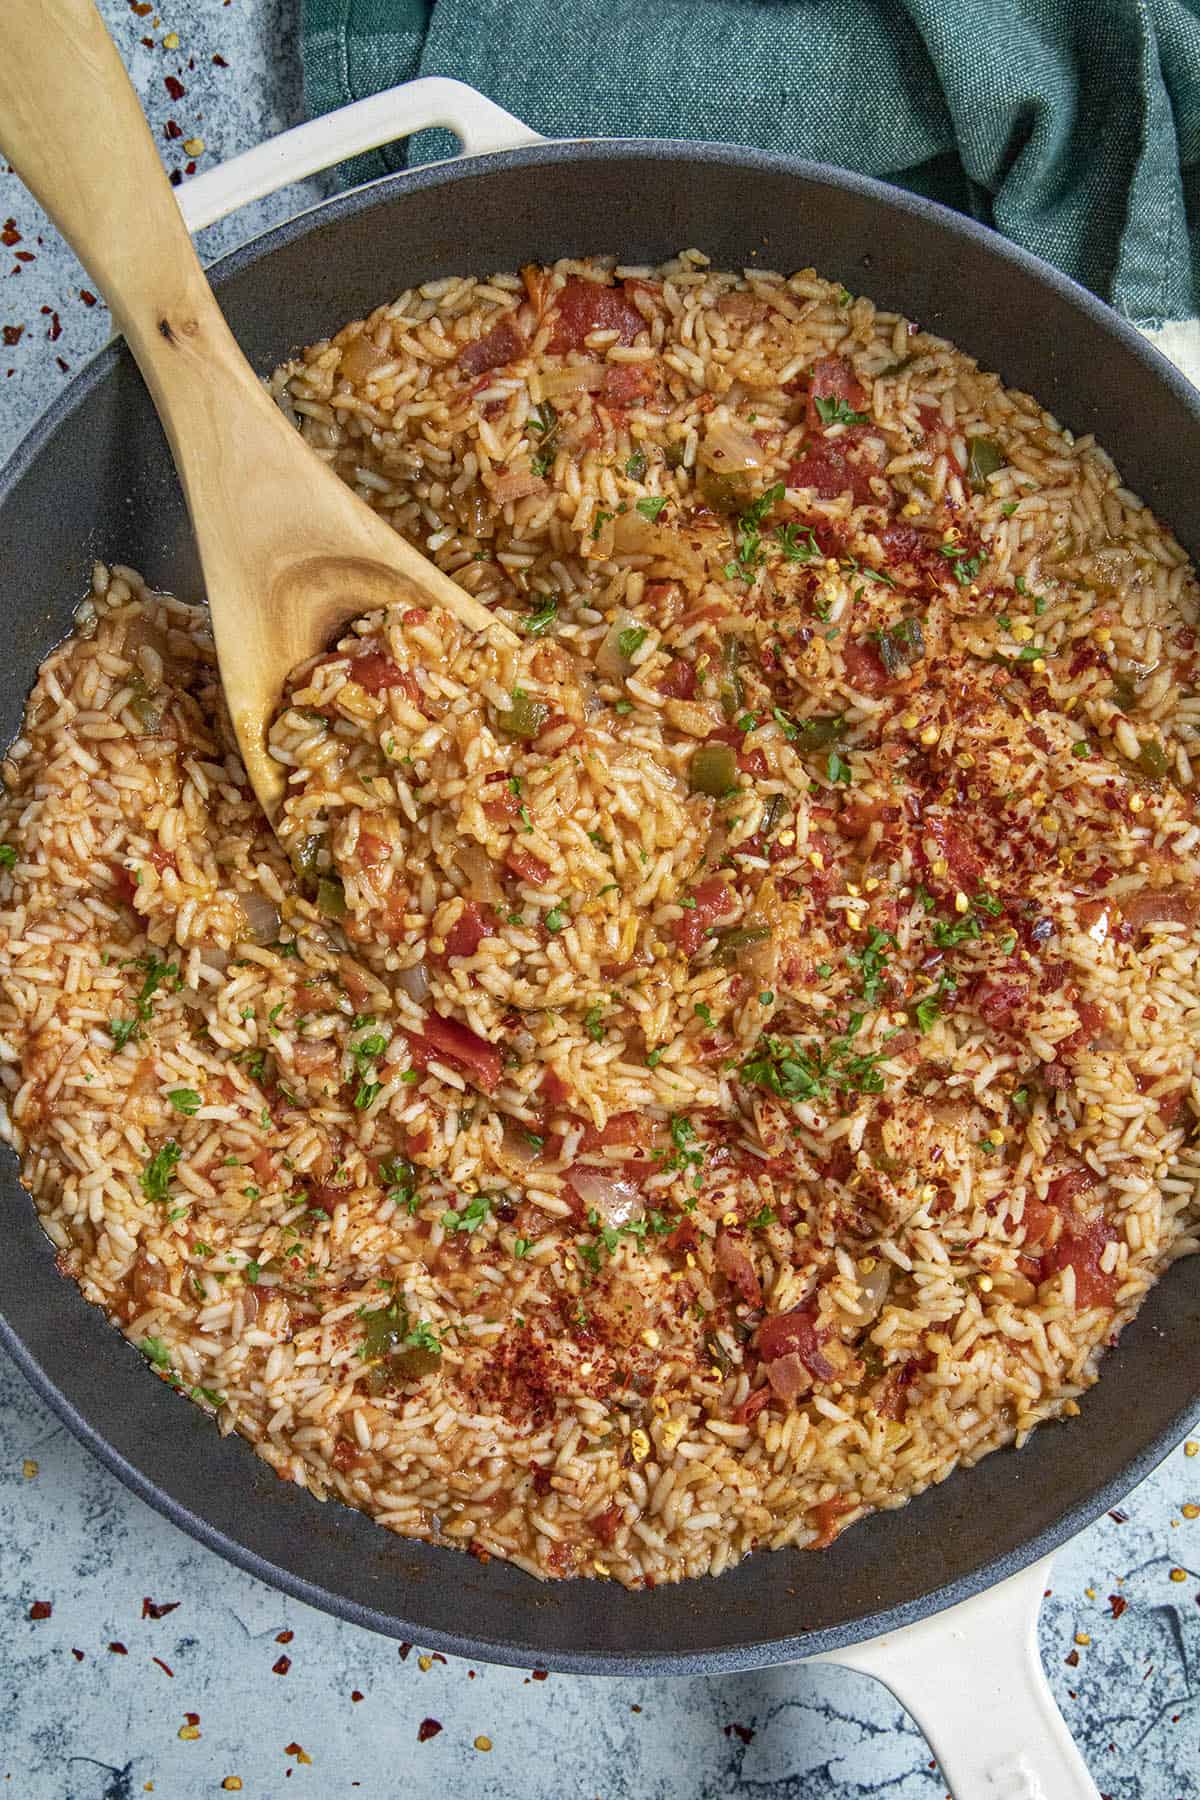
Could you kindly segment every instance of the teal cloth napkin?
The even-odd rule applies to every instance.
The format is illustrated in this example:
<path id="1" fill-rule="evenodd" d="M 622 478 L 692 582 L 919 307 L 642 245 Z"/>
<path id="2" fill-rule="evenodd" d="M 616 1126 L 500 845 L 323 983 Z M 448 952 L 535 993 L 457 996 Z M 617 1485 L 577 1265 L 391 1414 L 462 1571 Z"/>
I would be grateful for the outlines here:
<path id="1" fill-rule="evenodd" d="M 763 146 L 876 175 L 970 213 L 1080 280 L 1141 325 L 1193 317 L 1200 311 L 1200 0 L 302 0 L 305 87 L 309 111 L 318 114 L 419 75 L 449 75 L 467 81 L 547 136 L 612 135 L 711 139 Z M 403 164 L 403 147 L 347 165 L 357 181 Z M 445 134 L 425 134 L 407 151 L 410 163 L 453 153 Z"/>

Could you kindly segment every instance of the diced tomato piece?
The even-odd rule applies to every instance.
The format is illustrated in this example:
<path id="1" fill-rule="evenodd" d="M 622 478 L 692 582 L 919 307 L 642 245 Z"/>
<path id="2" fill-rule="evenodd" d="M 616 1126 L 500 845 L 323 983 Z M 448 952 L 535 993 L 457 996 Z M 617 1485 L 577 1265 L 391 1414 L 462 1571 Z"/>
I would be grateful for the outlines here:
<path id="1" fill-rule="evenodd" d="M 976 891 L 982 879 L 983 865 L 965 830 L 936 811 L 930 811 L 925 816 L 925 827 L 940 848 L 958 885 L 972 893 Z"/>
<path id="2" fill-rule="evenodd" d="M 929 435 L 942 429 L 943 424 L 941 408 L 926 404 L 922 404 L 917 407 L 918 416 L 925 434 Z"/>
<path id="3" fill-rule="evenodd" d="M 118 898 L 128 906 L 133 907 L 137 888 L 137 881 L 134 872 L 121 864 L 113 862 L 109 865 L 115 890 Z"/>
<path id="4" fill-rule="evenodd" d="M 889 568 L 908 563 L 916 566 L 923 561 L 926 548 L 926 539 L 922 533 L 908 524 L 893 522 L 884 527 L 878 534 Z"/>
<path id="5" fill-rule="evenodd" d="M 991 977 L 982 981 L 974 994 L 974 1002 L 976 1009 L 987 1024 L 994 1028 L 1010 1026 L 1018 1009 L 1027 998 L 1027 984 L 1022 980 L 1003 977 Z"/>
<path id="6" fill-rule="evenodd" d="M 477 376 L 515 360 L 527 349 L 526 341 L 513 316 L 510 312 L 482 337 L 464 347 L 458 358 L 458 365 L 470 376 Z"/>
<path id="7" fill-rule="evenodd" d="M 606 1547 L 610 1547 L 614 1541 L 623 1516 L 622 1509 L 615 1502 L 590 1520 L 590 1528 L 595 1538 Z"/>
<path id="8" fill-rule="evenodd" d="M 884 802 L 880 800 L 869 800 L 860 796 L 849 796 L 837 816 L 836 822 L 840 831 L 847 836 L 857 840 L 867 836 L 873 824 L 881 820 L 884 813 Z"/>
<path id="9" fill-rule="evenodd" d="M 872 644 L 859 639 L 851 639 L 845 645 L 842 652 L 846 678 L 850 685 L 860 692 L 874 695 L 886 690 L 892 683 L 876 647 Z"/>
<path id="10" fill-rule="evenodd" d="M 367 831 L 360 831 L 358 842 L 358 860 L 366 868 L 376 867 L 388 861 L 391 853 L 391 846 L 385 839 Z"/>
<path id="11" fill-rule="evenodd" d="M 696 687 L 695 669 L 692 664 L 682 657 L 673 657 L 658 684 L 658 691 L 667 697 L 688 700 L 694 698 Z"/>
<path id="12" fill-rule="evenodd" d="M 606 405 L 617 408 L 630 406 L 654 393 L 656 379 L 652 367 L 647 364 L 616 364 L 606 367 L 601 398 Z M 643 326 L 639 315 L 639 330 Z"/>
<path id="13" fill-rule="evenodd" d="M 614 1145 L 646 1147 L 652 1140 L 654 1128 L 653 1123 L 645 1114 L 633 1112 L 610 1115 L 603 1128 L 597 1129 L 591 1122 L 586 1123 L 577 1149 L 581 1155 Z"/>
<path id="14" fill-rule="evenodd" d="M 1059 1215 L 1054 1205 L 1043 1202 L 1029 1195 L 1024 1202 L 1023 1221 L 1026 1249 L 1034 1249 L 1045 1244 L 1055 1230 Z"/>
<path id="15" fill-rule="evenodd" d="M 536 886 L 545 886 L 551 878 L 551 869 L 541 858 L 519 846 L 512 846 L 505 857 L 506 866 L 521 880 Z"/>
<path id="16" fill-rule="evenodd" d="M 550 352 L 556 354 L 581 349 L 590 333 L 601 330 L 616 330 L 621 344 L 630 345 L 647 324 L 639 310 L 630 304 L 620 286 L 608 286 L 571 276 L 555 297 L 555 326 L 549 345 Z"/>
<path id="17" fill-rule="evenodd" d="M 409 898 L 407 891 L 403 885 L 394 880 L 387 892 L 382 910 L 377 919 L 378 927 L 387 938 L 394 943 L 399 941 L 405 936 L 407 929 L 405 922 Z"/>
<path id="18" fill-rule="evenodd" d="M 806 418 L 809 429 L 823 429 L 823 424 L 816 406 L 816 399 L 841 400 L 851 411 L 862 412 L 867 408 L 868 395 L 846 358 L 834 355 L 828 355 L 817 360 L 814 365 L 808 391 Z"/>
<path id="19" fill-rule="evenodd" d="M 772 1389 L 765 1385 L 750 1393 L 734 1410 L 732 1417 L 734 1424 L 750 1424 L 769 1402 L 772 1397 Z"/>
<path id="20" fill-rule="evenodd" d="M 851 459 L 846 453 L 846 445 L 857 441 L 848 433 L 835 441 L 819 440 L 807 447 L 803 456 L 789 467 L 786 478 L 788 487 L 814 489 L 818 499 L 835 499 L 848 490 L 857 505 L 870 504 L 877 499 L 871 486 L 871 478 L 879 474 L 879 466 L 872 461 Z"/>
<path id="21" fill-rule="evenodd" d="M 386 653 L 377 650 L 361 653 L 352 659 L 348 676 L 369 693 L 375 695 L 394 687 L 401 688 L 414 704 L 420 701 L 420 689 L 415 676 L 411 671 L 401 669 Z"/>
<path id="22" fill-rule="evenodd" d="M 712 876 L 699 883 L 688 896 L 695 904 L 684 910 L 681 918 L 673 923 L 672 930 L 676 942 L 685 955 L 690 958 L 696 954 L 707 932 L 714 922 L 731 911 L 731 897 L 729 888 L 721 876 Z"/>
<path id="23" fill-rule="evenodd" d="M 431 1012 L 426 1017 L 424 1035 L 407 1034 L 414 1055 L 425 1059 L 437 1057 L 455 1064 L 471 1077 L 484 1092 L 491 1093 L 499 1082 L 502 1069 L 501 1053 L 497 1049 L 458 1021 Z"/>
<path id="24" fill-rule="evenodd" d="M 717 1236 L 714 1249 L 715 1260 L 719 1268 L 744 1301 L 755 1307 L 761 1306 L 763 1298 L 759 1278 L 745 1245 L 723 1230 Z"/>
<path id="25" fill-rule="evenodd" d="M 767 1363 L 794 1353 L 799 1356 L 809 1371 L 818 1380 L 831 1381 L 835 1374 L 834 1368 L 820 1349 L 826 1335 L 815 1327 L 813 1312 L 804 1307 L 798 1307 L 785 1313 L 772 1315 L 762 1321 L 757 1334 L 757 1346 L 760 1357 Z"/>
<path id="26" fill-rule="evenodd" d="M 818 1529 L 818 1536 L 806 1547 L 811 1550 L 823 1550 L 829 1548 L 839 1534 L 837 1522 L 840 1517 L 854 1509 L 854 1502 L 846 1495 L 835 1495 L 811 1508 L 812 1518 Z"/>
<path id="27" fill-rule="evenodd" d="M 331 1217 L 338 1201 L 347 1197 L 350 1189 L 316 1181 L 307 1186 L 306 1197 L 310 1210 L 320 1211 Z"/>
<path id="28" fill-rule="evenodd" d="M 671 1253 L 679 1254 L 696 1249 L 698 1242 L 698 1233 L 693 1219 L 688 1217 L 681 1220 L 666 1237 L 664 1241 L 665 1247 Z"/>
<path id="29" fill-rule="evenodd" d="M 174 854 L 166 850 L 159 843 L 153 843 L 150 849 L 149 860 L 160 874 L 168 868 L 177 873 L 177 864 Z"/>
<path id="30" fill-rule="evenodd" d="M 737 749 L 737 765 L 739 769 L 755 778 L 765 778 L 769 773 L 769 765 L 764 751 L 758 748 L 747 751 L 741 749 L 746 735 L 735 723 L 718 728 L 709 734 L 707 742 L 722 742 Z"/>
<path id="31" fill-rule="evenodd" d="M 258 1182 L 264 1189 L 270 1185 L 274 1178 L 274 1162 L 272 1152 L 264 1147 L 257 1151 L 251 1161 L 251 1167 Z"/>
<path id="32" fill-rule="evenodd" d="M 483 940 L 494 933 L 495 921 L 491 909 L 468 900 L 445 938 L 446 956 L 473 956 Z"/>
<path id="33" fill-rule="evenodd" d="M 1093 1190 L 1098 1178 L 1091 1169 L 1083 1165 L 1079 1165 L 1054 1178 L 1048 1185 L 1047 1204 L 1058 1210 L 1072 1206 L 1076 1198 Z"/>
<path id="34" fill-rule="evenodd" d="M 1120 1281 L 1118 1273 L 1101 1270 L 1101 1259 L 1108 1244 L 1117 1240 L 1118 1234 L 1109 1221 L 1102 1216 L 1090 1221 L 1082 1221 L 1072 1216 L 1065 1224 L 1061 1237 L 1042 1259 L 1043 1279 L 1070 1266 L 1075 1274 L 1075 1303 L 1077 1310 L 1098 1306 L 1111 1307 Z"/>
<path id="35" fill-rule="evenodd" d="M 1162 920 L 1190 927 L 1195 924 L 1200 907 L 1195 894 L 1189 890 L 1177 888 L 1157 891 L 1146 890 L 1134 895 L 1122 897 L 1119 903 L 1122 914 L 1135 931 L 1147 930 L 1154 921 Z"/>
<path id="36" fill-rule="evenodd" d="M 571 1097 L 571 1090 L 553 1068 L 547 1068 L 542 1079 L 540 1091 L 549 1106 L 555 1108 L 565 1106 Z"/>

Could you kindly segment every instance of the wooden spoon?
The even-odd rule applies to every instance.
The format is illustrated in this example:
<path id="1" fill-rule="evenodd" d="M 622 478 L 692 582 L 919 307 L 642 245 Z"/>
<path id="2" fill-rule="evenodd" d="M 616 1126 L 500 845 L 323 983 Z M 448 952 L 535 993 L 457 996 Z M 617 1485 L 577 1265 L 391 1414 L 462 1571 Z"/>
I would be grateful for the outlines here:
<path id="1" fill-rule="evenodd" d="M 0 0 L 0 144 L 21 179 L 41 202 L 100 288 L 141 369 L 169 439 L 198 543 L 225 694 L 250 781 L 269 819 L 275 821 L 284 791 L 284 773 L 267 751 L 266 734 L 291 669 L 329 644 L 341 624 L 374 608 L 395 603 L 446 608 L 471 629 L 514 641 L 512 632 L 368 508 L 306 445 L 258 380 L 229 331 L 195 253 L 134 90 L 91 0 Z M 69 529 L 69 496 L 65 496 L 64 529 Z"/>

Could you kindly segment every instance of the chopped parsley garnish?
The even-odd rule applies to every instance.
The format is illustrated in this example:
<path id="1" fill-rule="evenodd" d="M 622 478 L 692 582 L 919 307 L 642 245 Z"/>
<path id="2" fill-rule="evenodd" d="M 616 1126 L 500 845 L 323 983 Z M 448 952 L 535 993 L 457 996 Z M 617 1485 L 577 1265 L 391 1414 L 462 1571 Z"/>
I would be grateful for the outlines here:
<path id="1" fill-rule="evenodd" d="M 806 530 L 801 536 L 798 525 L 790 522 L 776 528 L 775 539 L 785 561 L 803 563 L 822 558 L 823 554 L 811 529 Z"/>
<path id="2" fill-rule="evenodd" d="M 170 1352 L 162 1339 L 156 1336 L 147 1336 L 140 1341 L 139 1347 L 145 1357 L 156 1367 L 163 1369 L 172 1368 Z"/>
<path id="3" fill-rule="evenodd" d="M 561 908 L 556 906 L 545 914 L 543 922 L 546 930 L 552 934 L 556 934 L 562 930 L 567 922 L 567 916 Z"/>
<path id="4" fill-rule="evenodd" d="M 651 522 L 656 521 L 668 502 L 667 496 L 657 497 L 643 497 L 636 502 L 636 511 Z"/>
<path id="5" fill-rule="evenodd" d="M 518 1259 L 526 1258 L 532 1247 L 532 1241 L 518 1235 L 514 1241 L 513 1248 L 513 1254 Z"/>
<path id="6" fill-rule="evenodd" d="M 850 785 L 852 781 L 852 774 L 850 766 L 838 751 L 834 750 L 829 753 L 827 764 L 827 774 L 830 781 L 836 784 Z"/>
<path id="7" fill-rule="evenodd" d="M 830 1092 L 851 1091 L 876 1094 L 884 1090 L 884 1080 L 877 1067 L 885 1053 L 862 1054 L 852 1051 L 852 1041 L 861 1026 L 863 1014 L 852 1014 L 844 1034 L 832 1040 L 825 1049 L 805 1047 L 796 1040 L 788 1041 L 771 1034 L 763 1034 L 753 1052 L 742 1063 L 739 1070 L 745 1082 L 762 1087 L 784 1101 L 816 1101 L 826 1098 Z"/>
<path id="8" fill-rule="evenodd" d="M 1003 904 L 996 896 L 981 890 L 975 897 L 973 903 L 976 909 L 981 911 L 992 917 L 1000 916 L 1004 909 Z"/>
<path id="9" fill-rule="evenodd" d="M 863 950 L 847 949 L 846 962 L 861 978 L 863 1001 L 870 1007 L 876 1006 L 881 993 L 883 973 L 887 965 L 887 950 L 897 948 L 897 940 L 892 933 L 874 927 Z"/>
<path id="10" fill-rule="evenodd" d="M 933 941 L 938 948 L 953 948 L 965 942 L 976 940 L 982 935 L 979 920 L 971 913 L 952 921 L 934 920 L 932 926 Z"/>
<path id="11" fill-rule="evenodd" d="M 146 1164 L 139 1179 L 141 1189 L 148 1200 L 164 1204 L 169 1196 L 169 1186 L 174 1171 L 182 1156 L 181 1148 L 175 1140 L 169 1139 Z"/>
<path id="12" fill-rule="evenodd" d="M 596 1043 L 601 1042 L 605 1034 L 605 1028 L 602 1021 L 603 1003 L 597 1002 L 586 1013 L 584 1021 L 584 1028 L 588 1036 Z"/>
<path id="13" fill-rule="evenodd" d="M 379 1179 L 386 1191 L 387 1197 L 398 1207 L 402 1206 L 412 1215 L 417 1211 L 417 1198 L 416 1194 L 417 1172 L 415 1165 L 406 1157 L 396 1156 L 380 1164 Z"/>
<path id="14" fill-rule="evenodd" d="M 764 1205 L 756 1216 L 746 1221 L 747 1227 L 752 1230 L 765 1228 L 775 1222 L 776 1214 L 770 1206 Z"/>
<path id="15" fill-rule="evenodd" d="M 474 1233 L 489 1217 L 492 1202 L 489 1196 L 480 1194 L 471 1199 L 466 1207 L 460 1212 L 449 1210 L 443 1213 L 440 1223 L 447 1232 L 459 1232 Z"/>
<path id="16" fill-rule="evenodd" d="M 854 425 L 867 422 L 869 415 L 850 408 L 842 396 L 814 396 L 814 405 L 821 423 L 825 427 L 834 424 Z"/>
<path id="17" fill-rule="evenodd" d="M 924 1035 L 931 1029 L 941 1015 L 941 1007 L 937 995 L 929 995 L 917 1004 L 914 1010 L 915 1022 L 920 1033 Z"/>
<path id="18" fill-rule="evenodd" d="M 196 1091 L 189 1088 L 179 1088 L 169 1091 L 167 1097 L 170 1103 L 177 1111 L 186 1116 L 192 1116 L 198 1111 L 202 1103 L 201 1097 Z"/>
<path id="19" fill-rule="evenodd" d="M 714 1028 L 715 1024 L 712 1013 L 707 1004 L 698 1002 L 693 1007 L 694 1014 L 709 1028 Z"/>
<path id="20" fill-rule="evenodd" d="M 134 1005 L 134 1018 L 130 1020 L 112 1020 L 108 1027 L 115 1046 L 119 1050 L 140 1034 L 142 1024 L 151 1018 L 153 996 L 164 983 L 170 983 L 170 991 L 176 991 L 182 985 L 177 964 L 161 962 L 152 953 L 133 961 L 145 971 L 142 987 Z"/>
<path id="21" fill-rule="evenodd" d="M 246 1263 L 242 1271 L 244 1280 L 250 1285 L 257 1285 L 261 1274 L 261 1268 L 258 1262 L 251 1260 Z"/>
<path id="22" fill-rule="evenodd" d="M 955 578 L 960 585 L 967 586 L 978 576 L 986 559 L 981 551 L 972 557 L 962 546 L 951 543 L 944 543 L 938 546 L 940 554 L 950 562 Z"/>
<path id="23" fill-rule="evenodd" d="M 618 645 L 621 656 L 630 661 L 649 635 L 647 629 L 635 626 L 623 629 L 618 635 Z"/>
<path id="24" fill-rule="evenodd" d="M 13 868 L 17 860 L 17 853 L 14 847 L 6 843 L 0 843 L 0 866 L 9 869 Z"/>
<path id="25" fill-rule="evenodd" d="M 784 497 L 786 490 L 783 483 L 775 483 L 742 513 L 738 523 L 736 550 L 736 562 L 726 565 L 725 574 L 731 578 L 739 576 L 749 580 L 766 559 L 762 544 L 761 527 L 766 516 Z"/>
<path id="26" fill-rule="evenodd" d="M 531 468 L 536 475 L 544 477 L 553 465 L 557 451 L 557 443 L 560 420 L 556 410 L 550 402 L 544 402 L 529 416 L 528 429 L 538 440 L 538 448 L 531 458 Z"/>
<path id="27" fill-rule="evenodd" d="M 528 635 L 541 636 L 550 631 L 557 619 L 559 601 L 556 595 L 543 596 L 543 604 L 538 610 L 528 615 L 523 622 L 524 629 Z"/>
<path id="28" fill-rule="evenodd" d="M 616 515 L 609 511 L 596 511 L 594 516 L 591 535 L 593 541 L 597 541 L 604 525 L 612 520 Z"/>
<path id="29" fill-rule="evenodd" d="M 647 466 L 647 457 L 644 451 L 638 450 L 631 454 L 625 465 L 625 473 L 630 479 L 641 480 L 645 474 Z"/>

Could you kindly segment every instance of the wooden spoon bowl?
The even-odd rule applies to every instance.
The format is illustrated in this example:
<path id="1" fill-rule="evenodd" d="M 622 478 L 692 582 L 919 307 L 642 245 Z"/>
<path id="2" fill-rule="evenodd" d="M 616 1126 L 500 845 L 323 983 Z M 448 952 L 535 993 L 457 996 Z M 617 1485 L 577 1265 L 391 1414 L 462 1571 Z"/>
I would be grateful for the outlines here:
<path id="1" fill-rule="evenodd" d="M 200 266 L 133 88 L 91 0 L 5 0 L 0 9 L 0 147 L 76 252 L 103 294 L 142 371 L 168 436 L 198 544 L 225 694 L 248 776 L 268 818 L 275 822 L 284 791 L 284 772 L 267 752 L 267 733 L 291 669 L 327 646 L 347 620 L 392 603 L 445 608 L 472 630 L 514 640 L 508 628 L 376 515 L 312 452 L 273 401 L 237 347 Z"/>

